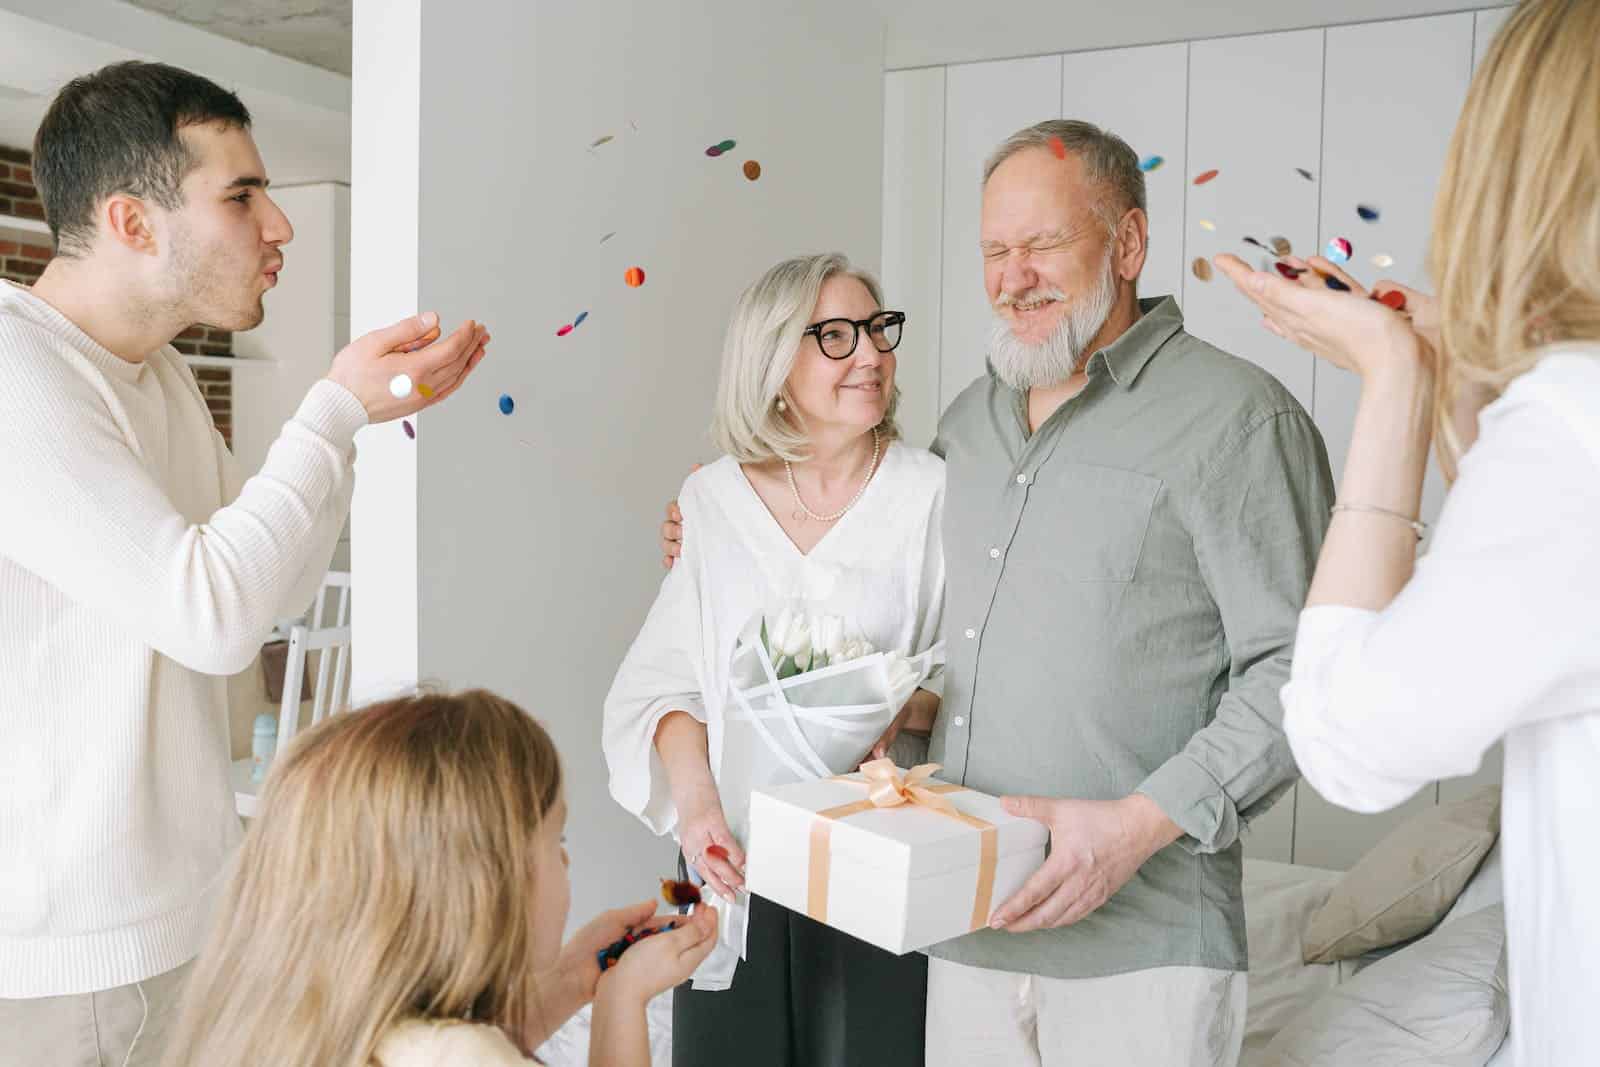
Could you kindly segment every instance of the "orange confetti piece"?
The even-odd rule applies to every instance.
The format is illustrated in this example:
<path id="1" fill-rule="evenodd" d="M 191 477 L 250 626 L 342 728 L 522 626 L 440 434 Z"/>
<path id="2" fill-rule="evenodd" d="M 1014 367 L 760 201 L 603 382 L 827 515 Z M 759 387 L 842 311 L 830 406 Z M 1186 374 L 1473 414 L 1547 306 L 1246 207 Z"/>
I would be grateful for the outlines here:
<path id="1" fill-rule="evenodd" d="M 1049 143 L 1052 151 L 1057 159 L 1064 160 L 1066 157 L 1066 148 L 1061 138 L 1058 136 L 1051 138 Z"/>
<path id="2" fill-rule="evenodd" d="M 645 281 L 645 273 L 643 269 L 638 267 L 630 267 L 625 273 L 625 283 L 630 287 L 639 287 L 643 285 Z"/>
<path id="3" fill-rule="evenodd" d="M 1215 179 L 1219 174 L 1219 170 L 1213 169 L 1204 172 L 1195 177 L 1193 184 L 1197 186 L 1206 184 Z"/>

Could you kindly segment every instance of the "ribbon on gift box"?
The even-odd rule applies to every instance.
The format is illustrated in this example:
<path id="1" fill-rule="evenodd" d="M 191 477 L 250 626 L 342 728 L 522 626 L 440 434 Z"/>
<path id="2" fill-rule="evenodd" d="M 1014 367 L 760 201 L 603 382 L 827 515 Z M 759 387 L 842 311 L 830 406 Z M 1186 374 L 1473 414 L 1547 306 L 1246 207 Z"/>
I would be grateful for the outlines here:
<path id="1" fill-rule="evenodd" d="M 965 791 L 965 786 L 941 783 L 923 784 L 942 765 L 934 763 L 922 764 L 904 773 L 887 757 L 865 762 L 860 769 L 865 781 L 837 775 L 834 780 L 868 787 L 868 798 L 817 812 L 810 832 L 807 913 L 816 921 L 826 923 L 831 854 L 831 831 L 833 822 L 874 809 L 908 805 L 919 806 L 964 823 L 980 831 L 980 858 L 970 930 L 976 930 L 986 925 L 991 904 L 998 853 L 998 830 L 993 824 L 958 810 L 943 794 Z"/>

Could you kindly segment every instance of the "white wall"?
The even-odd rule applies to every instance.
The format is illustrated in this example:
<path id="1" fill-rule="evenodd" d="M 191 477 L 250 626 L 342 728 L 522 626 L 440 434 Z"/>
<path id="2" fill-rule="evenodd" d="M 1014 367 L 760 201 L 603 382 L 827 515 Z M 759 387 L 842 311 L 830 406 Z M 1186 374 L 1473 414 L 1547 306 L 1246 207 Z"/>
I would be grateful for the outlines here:
<path id="1" fill-rule="evenodd" d="M 1318 420 L 1337 475 L 1348 447 L 1357 393 L 1352 378 L 1264 331 L 1250 304 L 1222 279 L 1202 282 L 1189 270 L 1193 259 L 1229 250 L 1264 261 L 1241 237 L 1285 236 L 1301 255 L 1321 249 L 1331 236 L 1347 236 L 1356 246 L 1351 272 L 1369 282 L 1386 276 L 1426 288 L 1423 263 L 1434 189 L 1472 68 L 1505 13 L 1497 10 L 1079 52 L 888 72 L 885 159 L 922 159 L 942 145 L 942 167 L 904 166 L 885 183 L 885 201 L 913 208 L 885 213 L 886 286 L 924 314 L 939 316 L 940 408 L 983 370 L 987 311 L 977 248 L 979 181 L 984 157 L 1004 136 L 1043 117 L 1070 116 L 1097 122 L 1123 135 L 1141 156 L 1161 154 L 1167 163 L 1146 177 L 1151 217 L 1151 258 L 1140 284 L 1143 296 L 1177 291 L 1189 331 L 1273 372 Z M 1334 808 L 1303 783 L 1251 828 L 1248 854 L 1331 867 L 1347 867 L 1408 812 L 1499 779 L 1498 749 L 1477 775 L 1428 788 L 1397 812 L 1362 817 Z M 1028 51 L 1079 48 L 1082 37 L 1061 31 L 1032 34 Z M 1424 518 L 1435 519 L 1444 494 L 1436 471 L 1425 491 Z M 934 246 L 940 249 L 941 275 L 935 280 L 917 264 Z M 1356 204 L 1371 203 L 1382 212 L 1374 224 L 1358 219 Z M 1195 187 L 1192 176 L 1215 167 L 1217 180 Z M 1394 258 L 1382 271 L 1370 259 L 1380 252 Z M 1313 183 L 1295 173 L 1297 166 L 1314 173 Z"/>
<path id="2" fill-rule="evenodd" d="M 412 296 L 453 323 L 472 315 L 490 324 L 495 342 L 477 377 L 446 405 L 422 417 L 414 444 L 393 424 L 365 434 L 357 494 L 383 515 L 357 510 L 355 533 L 357 662 L 368 678 L 406 673 L 411 648 L 376 635 L 408 623 L 373 619 L 369 590 L 396 587 L 382 610 L 402 614 L 415 587 L 416 675 L 455 686 L 486 685 L 520 702 L 551 728 L 568 773 L 575 913 L 648 896 L 673 855 L 609 799 L 599 744 L 602 697 L 662 578 L 655 527 L 692 462 L 714 456 L 706 434 L 724 325 L 739 290 L 783 256 L 838 247 L 876 270 L 881 237 L 882 39 L 841 0 L 788 11 L 724 0 L 689 6 L 626 0 L 575 6 L 420 0 L 356 5 L 355 330 L 380 318 L 376 279 L 392 289 L 385 315 Z M 405 210 L 416 220 L 416 291 L 392 261 L 407 255 L 379 220 Z M 409 112 L 416 118 L 392 145 L 363 128 Z M 643 288 L 626 288 L 622 273 L 635 264 L 648 272 Z M 753 157 L 765 168 L 759 182 L 746 181 L 739 167 Z M 731 137 L 736 151 L 714 160 L 703 149 Z M 583 310 L 590 318 L 565 339 L 554 334 Z M 398 59 L 372 65 L 387 34 Z M 498 413 L 500 393 L 515 397 L 515 415 Z M 417 543 L 409 571 L 404 540 L 413 528 Z"/>

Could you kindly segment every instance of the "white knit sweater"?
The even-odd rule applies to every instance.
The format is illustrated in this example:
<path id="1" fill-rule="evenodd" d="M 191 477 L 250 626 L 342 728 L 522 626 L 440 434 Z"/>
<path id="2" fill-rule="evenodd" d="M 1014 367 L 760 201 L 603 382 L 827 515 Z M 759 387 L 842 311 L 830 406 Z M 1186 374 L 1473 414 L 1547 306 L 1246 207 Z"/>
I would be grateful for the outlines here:
<path id="1" fill-rule="evenodd" d="M 328 381 L 315 386 L 271 450 L 260 474 L 242 484 L 190 371 L 169 345 L 136 364 L 119 359 L 26 289 L 0 282 L 0 998 L 27 998 L 105 990 L 163 973 L 195 956 L 222 871 L 240 834 L 228 778 L 230 752 L 225 678 L 248 666 L 277 619 L 298 613 L 314 596 L 348 510 L 352 484 L 353 436 L 367 418 L 355 396 Z"/>

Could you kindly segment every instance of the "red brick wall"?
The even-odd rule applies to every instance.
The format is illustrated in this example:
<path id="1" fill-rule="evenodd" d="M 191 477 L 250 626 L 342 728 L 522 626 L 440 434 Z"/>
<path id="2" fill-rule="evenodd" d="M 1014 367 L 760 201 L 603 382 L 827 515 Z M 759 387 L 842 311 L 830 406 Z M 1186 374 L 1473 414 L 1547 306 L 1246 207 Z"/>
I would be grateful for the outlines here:
<path id="1" fill-rule="evenodd" d="M 0 214 L 43 221 L 44 209 L 33 181 L 30 154 L 26 151 L 0 145 Z M 47 240 L 41 236 L 36 243 L 0 239 L 0 277 L 26 285 L 37 279 L 53 255 Z M 231 446 L 231 371 L 225 368 L 195 367 L 194 371 L 218 429 Z M 187 330 L 172 342 L 179 352 L 188 355 L 232 357 L 232 337 L 231 332 L 197 325 Z"/>

